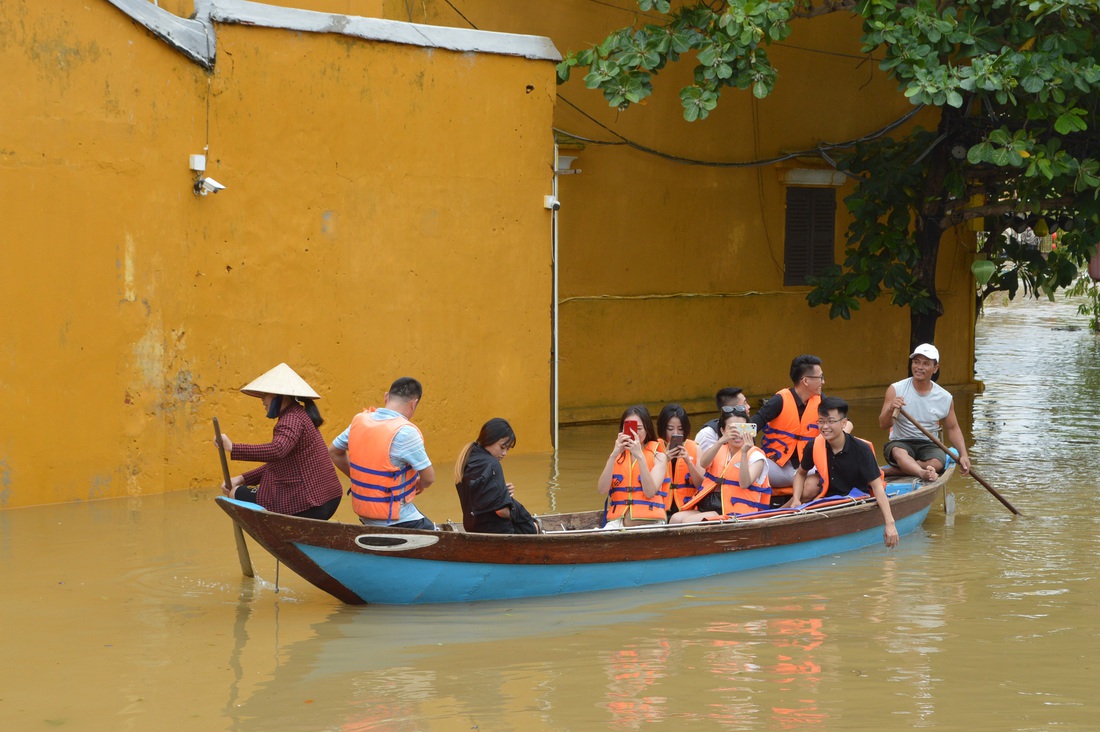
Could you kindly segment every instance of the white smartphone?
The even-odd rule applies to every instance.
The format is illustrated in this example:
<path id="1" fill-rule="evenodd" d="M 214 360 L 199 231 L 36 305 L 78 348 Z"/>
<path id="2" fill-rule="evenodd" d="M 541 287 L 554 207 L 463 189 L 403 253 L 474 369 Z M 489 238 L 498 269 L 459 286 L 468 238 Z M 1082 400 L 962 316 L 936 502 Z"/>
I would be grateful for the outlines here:
<path id="1" fill-rule="evenodd" d="M 754 440 L 757 432 L 757 426 L 753 423 L 735 423 L 734 425 L 738 432 L 740 432 L 745 439 Z"/>

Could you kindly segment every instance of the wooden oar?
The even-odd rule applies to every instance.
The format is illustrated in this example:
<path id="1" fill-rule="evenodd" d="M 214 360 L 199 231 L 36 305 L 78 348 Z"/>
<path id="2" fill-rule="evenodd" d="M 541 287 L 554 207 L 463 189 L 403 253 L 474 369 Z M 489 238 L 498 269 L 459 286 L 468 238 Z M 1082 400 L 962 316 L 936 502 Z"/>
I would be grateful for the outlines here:
<path id="1" fill-rule="evenodd" d="M 254 573 L 243 532 L 239 524 L 234 521 L 233 525 L 236 544 L 241 570 L 245 577 L 254 577 Z M 221 433 L 218 418 L 214 416 L 213 421 L 216 443 L 218 448 L 224 481 L 232 494 L 232 480 L 224 447 L 221 440 Z"/>
<path id="2" fill-rule="evenodd" d="M 969 471 L 969 475 L 979 482 L 984 488 L 1015 515 L 1022 515 L 1020 511 L 1016 508 L 994 488 L 971 466 Z M 941 441 L 914 419 L 902 408 L 898 408 L 895 413 L 899 413 L 907 419 L 935 444 L 947 454 L 952 454 L 950 449 Z"/>

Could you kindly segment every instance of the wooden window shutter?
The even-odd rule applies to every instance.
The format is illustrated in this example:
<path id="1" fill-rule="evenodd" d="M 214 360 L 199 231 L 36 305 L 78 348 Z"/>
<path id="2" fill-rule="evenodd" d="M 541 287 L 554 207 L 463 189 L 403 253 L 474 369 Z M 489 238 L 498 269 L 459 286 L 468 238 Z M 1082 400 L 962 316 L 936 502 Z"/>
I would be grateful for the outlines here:
<path id="1" fill-rule="evenodd" d="M 836 189 L 829 187 L 788 187 L 786 199 L 785 261 L 784 286 L 805 285 L 807 276 L 821 274 L 834 264 Z"/>

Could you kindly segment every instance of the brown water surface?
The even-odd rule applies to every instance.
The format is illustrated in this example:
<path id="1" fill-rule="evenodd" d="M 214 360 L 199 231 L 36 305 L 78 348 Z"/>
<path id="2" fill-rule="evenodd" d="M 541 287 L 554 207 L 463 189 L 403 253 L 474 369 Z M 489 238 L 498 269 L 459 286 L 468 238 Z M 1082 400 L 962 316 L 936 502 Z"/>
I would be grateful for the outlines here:
<path id="1" fill-rule="evenodd" d="M 344 606 L 284 570 L 277 579 L 274 561 L 251 543 L 257 579 L 240 578 L 229 522 L 212 501 L 214 490 L 0 512 L 0 730 L 593 730 L 695 724 L 700 729 L 761 730 L 1084 730 L 1100 728 L 1099 523 L 1097 433 L 1100 423 L 1100 346 L 1072 305 L 1031 302 L 990 309 L 978 327 L 978 375 L 987 386 L 980 397 L 960 395 L 957 408 L 965 427 L 973 423 L 971 456 L 984 475 L 1027 515 L 1015 519 L 971 479 L 953 480 L 958 512 L 948 517 L 937 503 L 924 526 L 892 551 L 882 547 L 700 582 L 527 601 L 405 608 Z M 510 456 L 504 465 L 526 504 L 536 513 L 596 508 L 595 481 L 614 439 L 613 427 L 566 429 L 559 463 L 547 456 Z M 458 517 L 457 501 L 443 478 L 422 500 L 426 514 L 438 520 Z M 858 432 L 882 445 L 876 401 L 854 405 Z M 212 449 L 212 485 L 218 469 Z"/>

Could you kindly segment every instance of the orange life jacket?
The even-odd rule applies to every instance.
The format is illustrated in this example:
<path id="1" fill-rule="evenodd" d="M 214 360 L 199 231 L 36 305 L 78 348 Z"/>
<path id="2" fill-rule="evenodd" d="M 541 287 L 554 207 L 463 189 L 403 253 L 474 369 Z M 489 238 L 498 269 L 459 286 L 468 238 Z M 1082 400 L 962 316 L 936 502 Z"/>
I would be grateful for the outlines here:
<path id="1" fill-rule="evenodd" d="M 698 488 L 693 484 L 691 475 L 685 459 L 676 460 L 675 469 L 669 464 L 669 469 L 674 471 L 671 476 L 667 475 L 661 488 L 666 494 L 666 511 L 671 511 L 674 505 L 681 509 L 695 494 Z M 698 462 L 698 444 L 693 440 L 685 438 L 684 447 L 693 461 Z M 663 440 L 659 440 L 659 451 L 667 453 L 667 443 Z"/>
<path id="2" fill-rule="evenodd" d="M 813 459 L 821 484 L 820 498 L 825 498 L 828 494 L 830 480 L 827 459 L 829 447 L 827 442 L 823 436 L 818 436 L 814 441 L 812 451 Z M 852 436 L 864 443 L 871 449 L 872 454 L 876 454 L 874 446 L 870 441 Z M 884 480 L 884 475 L 880 466 L 879 477 Z M 870 486 L 867 486 L 866 493 L 871 494 Z"/>
<path id="3" fill-rule="evenodd" d="M 799 417 L 795 397 L 789 388 L 777 392 L 783 402 L 782 412 L 763 428 L 761 445 L 767 457 L 777 464 L 785 465 L 792 455 L 796 455 L 801 460 L 805 446 L 820 433 L 817 425 L 820 396 L 815 394 L 808 399 L 801 419 Z"/>
<path id="4" fill-rule="evenodd" d="M 354 512 L 361 517 L 377 520 L 394 521 L 398 519 L 402 502 L 411 502 L 420 474 L 410 466 L 399 469 L 392 462 L 389 454 L 391 445 L 399 430 L 408 424 L 419 431 L 411 422 L 402 417 L 380 420 L 373 419 L 369 416 L 374 407 L 357 415 L 352 421 L 349 431 L 349 453 L 352 504 Z"/>
<path id="5" fill-rule="evenodd" d="M 722 511 L 723 515 L 750 513 L 770 508 L 771 491 L 766 462 L 762 465 L 762 473 L 755 483 L 745 488 L 739 484 L 740 462 L 733 459 L 740 452 L 740 448 L 733 449 L 728 443 L 720 447 L 714 459 L 705 471 L 703 484 L 693 500 L 688 503 L 689 508 L 720 485 Z M 749 449 L 749 458 L 755 453 L 764 454 L 760 448 L 754 446 Z"/>
<path id="6" fill-rule="evenodd" d="M 659 485 L 657 494 L 650 498 L 645 496 L 641 481 L 638 461 L 625 449 L 617 458 L 613 470 L 611 484 L 605 508 L 605 523 L 629 515 L 632 520 L 663 520 L 667 518 L 666 504 L 667 492 Z M 652 471 L 659 446 L 657 440 L 646 443 L 643 451 L 647 469 Z"/>

